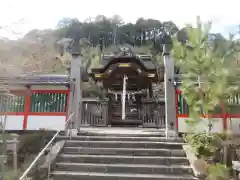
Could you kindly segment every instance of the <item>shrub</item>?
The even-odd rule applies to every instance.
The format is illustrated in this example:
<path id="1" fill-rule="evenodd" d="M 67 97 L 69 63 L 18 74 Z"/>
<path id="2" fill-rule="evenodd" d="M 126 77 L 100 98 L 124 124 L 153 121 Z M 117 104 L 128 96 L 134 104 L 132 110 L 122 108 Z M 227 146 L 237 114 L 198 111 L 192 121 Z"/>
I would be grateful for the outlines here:
<path id="1" fill-rule="evenodd" d="M 197 134 L 188 134 L 184 136 L 184 140 L 189 144 L 197 157 L 207 159 L 211 158 L 214 156 L 215 152 L 221 148 L 221 143 L 224 138 L 224 135 L 220 134 L 213 134 L 203 133 L 199 133 Z"/>

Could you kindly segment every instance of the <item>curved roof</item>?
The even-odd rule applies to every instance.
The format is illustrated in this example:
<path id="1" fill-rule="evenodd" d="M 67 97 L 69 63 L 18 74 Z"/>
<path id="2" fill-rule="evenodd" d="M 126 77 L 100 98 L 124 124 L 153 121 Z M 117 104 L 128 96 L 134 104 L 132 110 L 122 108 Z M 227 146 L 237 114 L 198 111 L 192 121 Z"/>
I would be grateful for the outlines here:
<path id="1" fill-rule="evenodd" d="M 127 56 L 116 56 L 112 55 L 108 56 L 104 55 L 101 61 L 101 63 L 104 67 L 103 69 L 105 70 L 110 66 L 113 64 L 121 62 L 134 61 L 143 69 L 146 70 L 152 69 L 156 69 L 156 66 L 153 61 L 151 56 L 145 55 Z"/>

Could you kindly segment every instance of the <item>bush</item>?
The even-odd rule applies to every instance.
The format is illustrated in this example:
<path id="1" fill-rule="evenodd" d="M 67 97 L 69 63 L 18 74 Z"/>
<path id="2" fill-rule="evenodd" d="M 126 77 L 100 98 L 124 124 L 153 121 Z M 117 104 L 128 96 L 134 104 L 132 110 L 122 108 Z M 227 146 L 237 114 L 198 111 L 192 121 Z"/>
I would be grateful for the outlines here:
<path id="1" fill-rule="evenodd" d="M 20 144 L 19 142 L 18 159 L 18 163 L 21 164 L 26 161 L 28 156 L 30 155 L 37 154 L 40 152 L 53 136 L 54 134 L 54 132 L 44 131 L 37 131 L 39 132 L 30 133 L 21 135 L 19 138 Z"/>
<path id="2" fill-rule="evenodd" d="M 222 148 L 221 143 L 224 138 L 224 135 L 220 134 L 213 134 L 203 133 L 199 133 L 197 134 L 188 134 L 184 136 L 184 140 L 190 145 L 195 154 L 198 158 L 210 159 L 210 158 L 214 157 L 215 153 L 220 149 Z"/>
<path id="3" fill-rule="evenodd" d="M 208 172 L 207 180 L 229 180 L 230 174 L 229 175 L 229 170 L 226 165 L 220 164 L 216 163 L 218 164 L 212 165 L 210 165 L 207 170 Z"/>

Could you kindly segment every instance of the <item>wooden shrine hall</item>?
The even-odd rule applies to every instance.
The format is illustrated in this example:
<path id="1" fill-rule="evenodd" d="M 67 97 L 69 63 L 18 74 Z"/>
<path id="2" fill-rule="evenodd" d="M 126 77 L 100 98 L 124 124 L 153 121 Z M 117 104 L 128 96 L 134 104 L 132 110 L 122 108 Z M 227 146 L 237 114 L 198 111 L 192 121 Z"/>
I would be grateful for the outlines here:
<path id="1" fill-rule="evenodd" d="M 101 68 L 92 69 L 92 74 L 91 76 L 94 81 L 101 83 L 102 87 L 106 90 L 108 102 L 107 124 L 114 126 L 136 126 L 159 127 L 163 124 L 164 115 L 165 110 L 164 107 L 164 101 L 158 101 L 154 100 L 153 84 L 164 81 L 164 76 L 163 67 L 159 67 L 160 73 L 157 73 L 157 67 L 153 61 L 152 56 L 146 55 L 136 55 L 132 53 L 126 52 L 119 55 L 102 55 L 101 63 Z"/>

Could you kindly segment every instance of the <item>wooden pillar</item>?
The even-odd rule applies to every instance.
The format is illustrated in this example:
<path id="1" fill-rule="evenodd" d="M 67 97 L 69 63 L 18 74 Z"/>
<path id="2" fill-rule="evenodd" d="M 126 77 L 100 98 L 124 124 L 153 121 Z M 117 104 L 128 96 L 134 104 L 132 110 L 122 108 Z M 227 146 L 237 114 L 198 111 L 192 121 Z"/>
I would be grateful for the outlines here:
<path id="1" fill-rule="evenodd" d="M 158 122 L 160 119 L 155 118 L 155 107 L 156 109 L 155 105 L 156 105 L 154 100 L 153 102 L 153 92 L 152 85 L 153 84 L 149 83 L 149 98 L 151 101 L 150 105 L 149 103 L 150 107 L 149 106 L 150 110 L 149 108 L 150 111 L 149 118 L 151 118 L 153 122 L 154 120 L 157 127 L 157 124 L 160 122 Z"/>
<path id="2" fill-rule="evenodd" d="M 143 126 L 143 113 L 144 109 L 143 108 L 143 104 L 141 96 L 143 96 L 141 94 L 137 94 L 135 98 L 136 99 L 136 103 L 138 112 L 138 118 L 142 120 L 142 122 L 141 126 Z"/>
<path id="3" fill-rule="evenodd" d="M 107 125 L 110 126 L 111 126 L 112 122 L 111 123 L 112 118 L 111 120 L 112 114 L 112 97 L 110 93 L 108 99 L 109 99 L 108 102 L 108 118 Z"/>
<path id="4" fill-rule="evenodd" d="M 150 81 L 149 86 L 149 95 L 151 99 L 153 98 L 153 94 L 152 83 Z"/>
<path id="5" fill-rule="evenodd" d="M 109 109 L 108 102 L 109 102 L 107 99 L 103 101 L 102 105 L 103 107 L 102 106 L 103 110 L 102 108 L 103 112 L 103 114 L 104 124 L 105 122 L 104 126 L 107 126 L 108 124 L 108 107 Z"/>

